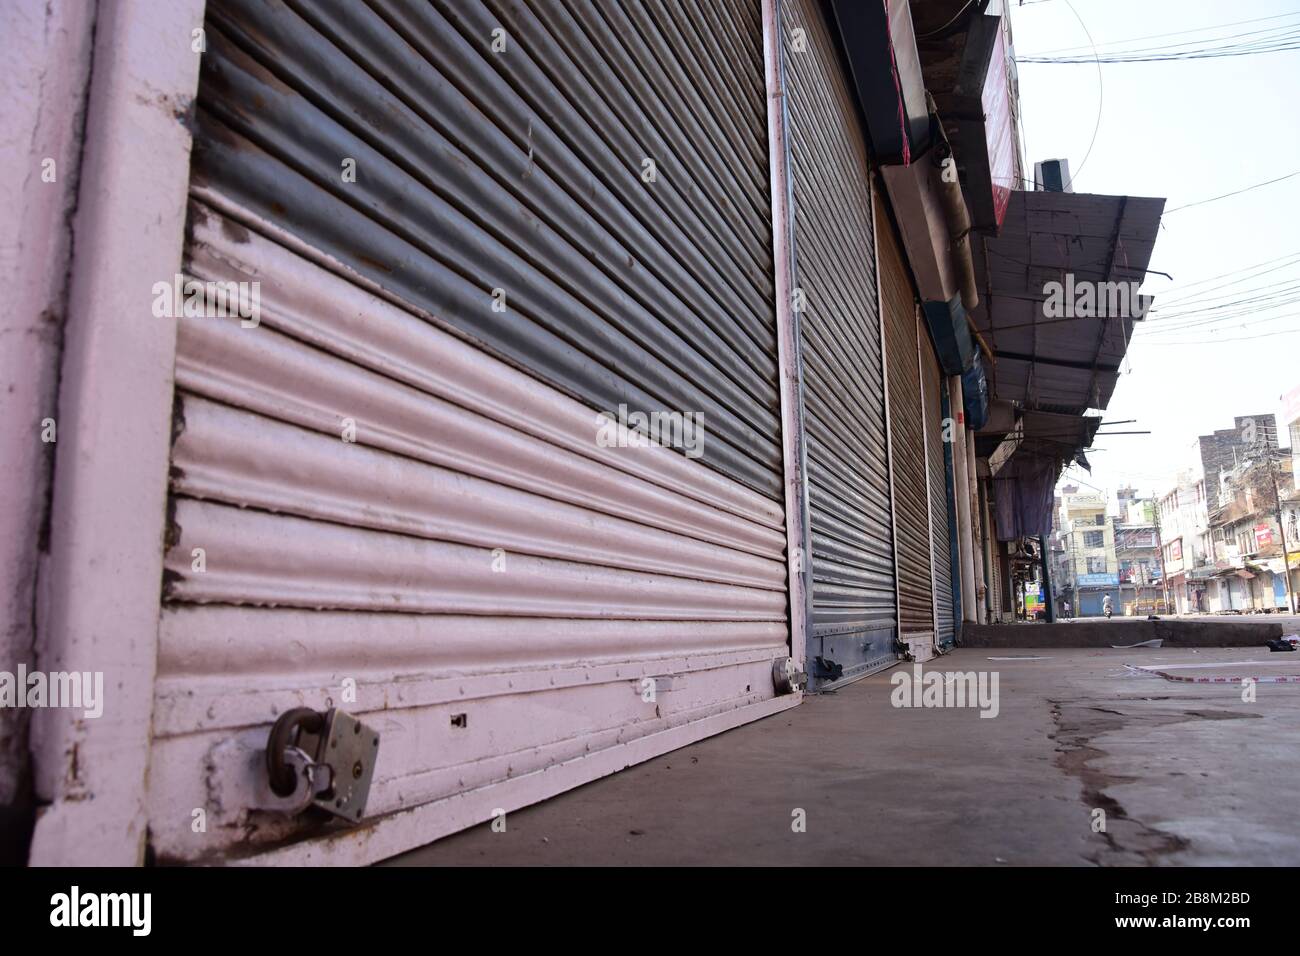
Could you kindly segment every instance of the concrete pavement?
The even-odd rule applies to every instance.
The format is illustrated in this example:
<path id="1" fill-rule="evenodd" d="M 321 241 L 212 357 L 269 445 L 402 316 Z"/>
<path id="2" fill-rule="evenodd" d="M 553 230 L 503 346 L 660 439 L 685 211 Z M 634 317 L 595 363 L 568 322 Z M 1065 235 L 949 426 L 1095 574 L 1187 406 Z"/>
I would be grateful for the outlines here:
<path id="1" fill-rule="evenodd" d="M 719 735 L 508 816 L 503 834 L 485 824 L 389 861 L 397 865 L 1032 865 L 1300 864 L 1300 828 L 1294 813 L 1300 780 L 1300 684 L 1258 684 L 1255 703 L 1243 702 L 1240 686 L 1177 683 L 1129 672 L 1123 664 L 1256 661 L 1264 673 L 1300 674 L 1300 654 L 1270 654 L 1263 648 L 1128 650 L 1099 649 L 999 650 L 967 648 L 928 663 L 922 670 L 998 672 L 999 714 L 988 720 L 976 709 L 891 707 L 892 677 L 903 665 L 807 702 L 792 711 Z M 1106 832 L 1094 832 L 1097 810 L 1105 811 Z M 806 832 L 791 827 L 802 809 Z"/>

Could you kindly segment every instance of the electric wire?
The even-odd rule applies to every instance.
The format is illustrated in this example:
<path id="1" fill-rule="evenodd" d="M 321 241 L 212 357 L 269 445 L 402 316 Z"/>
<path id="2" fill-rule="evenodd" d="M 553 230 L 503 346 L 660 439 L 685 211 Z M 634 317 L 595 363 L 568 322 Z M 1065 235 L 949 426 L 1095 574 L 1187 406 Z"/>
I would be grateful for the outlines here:
<path id="1" fill-rule="evenodd" d="M 1097 45 L 1103 47 L 1135 42 L 1152 39 L 1161 39 L 1172 36 L 1181 36 L 1210 31 L 1223 28 L 1294 17 L 1300 17 L 1300 12 L 1292 12 L 1219 24 L 1192 29 L 1163 33 L 1146 35 L 1139 37 L 1108 41 L 1103 41 Z M 1079 50 L 1088 48 L 1082 45 L 1072 47 L 1060 48 L 1044 51 L 1039 55 L 1048 55 Z"/>

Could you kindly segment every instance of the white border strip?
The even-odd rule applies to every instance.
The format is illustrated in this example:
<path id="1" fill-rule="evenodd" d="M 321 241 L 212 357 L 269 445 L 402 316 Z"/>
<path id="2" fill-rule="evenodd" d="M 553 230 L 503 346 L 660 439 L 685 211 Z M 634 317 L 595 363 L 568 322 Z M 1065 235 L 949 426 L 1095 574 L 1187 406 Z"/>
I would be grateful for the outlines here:
<path id="1" fill-rule="evenodd" d="M 152 315 L 153 283 L 170 280 L 180 270 L 190 167 L 189 116 L 198 82 L 200 55 L 192 47 L 192 31 L 203 24 L 204 0 L 112 0 L 98 5 L 69 293 L 69 305 L 58 409 L 59 434 L 51 510 L 51 550 L 41 577 L 37 645 L 38 667 L 104 673 L 104 715 L 88 721 L 76 710 L 38 710 L 32 721 L 32 745 L 37 795 L 44 807 L 37 819 L 30 855 L 32 865 L 128 865 L 142 862 L 145 836 L 145 793 L 157 650 L 172 411 L 176 321 Z"/>

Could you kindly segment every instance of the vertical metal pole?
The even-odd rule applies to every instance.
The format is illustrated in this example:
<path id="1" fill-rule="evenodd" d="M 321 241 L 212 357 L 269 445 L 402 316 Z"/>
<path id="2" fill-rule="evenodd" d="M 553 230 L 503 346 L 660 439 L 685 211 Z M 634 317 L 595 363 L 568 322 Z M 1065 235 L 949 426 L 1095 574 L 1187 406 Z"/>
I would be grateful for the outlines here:
<path id="1" fill-rule="evenodd" d="M 795 259 L 793 189 L 789 160 L 788 114 L 782 58 L 780 0 L 762 0 L 763 41 L 767 106 L 775 288 L 787 547 L 791 656 L 797 666 L 806 670 L 812 596 L 806 448 L 802 417 L 802 383 L 799 317 L 793 306 Z"/>
<path id="2" fill-rule="evenodd" d="M 969 509 L 972 540 L 972 570 L 974 578 L 975 621 L 980 624 L 987 623 L 985 608 L 987 593 L 984 570 L 985 535 L 978 486 L 974 431 L 967 422 L 965 429 L 966 443 L 965 463 L 967 472 L 965 490 L 970 502 Z"/>
<path id="3" fill-rule="evenodd" d="M 954 490 L 959 532 L 961 580 L 961 607 L 962 619 L 971 623 L 977 623 L 974 563 L 974 539 L 972 531 L 972 523 L 969 478 L 966 459 L 967 449 L 963 393 L 960 376 L 952 376 L 950 380 L 950 391 L 953 407 L 952 416 L 958 423 L 953 443 L 954 461 Z"/>
<path id="4" fill-rule="evenodd" d="M 1044 584 L 1044 595 L 1046 610 L 1046 617 L 1047 623 L 1056 623 L 1056 615 L 1050 569 L 1050 557 L 1047 542 L 1049 536 L 1039 535 L 1040 547 L 1040 557 L 1042 568 Z"/>
<path id="5" fill-rule="evenodd" d="M 978 518 L 977 526 L 980 533 L 980 544 L 977 562 L 978 578 L 977 591 L 982 591 L 983 596 L 979 603 L 978 612 L 982 623 L 991 623 L 993 576 L 991 565 L 990 546 L 992 535 L 987 504 L 985 482 L 978 476 L 978 468 L 975 456 L 972 452 L 970 459 L 976 468 L 976 477 L 973 500 Z"/>
<path id="6" fill-rule="evenodd" d="M 949 567 L 951 590 L 951 609 L 955 643 L 960 643 L 962 595 L 959 531 L 956 507 L 954 441 L 945 440 L 943 444 L 945 475 L 945 513 L 947 521 L 947 532 L 950 546 Z M 948 380 L 940 371 L 941 424 L 953 418 L 951 397 Z"/>
<path id="7" fill-rule="evenodd" d="M 922 411 L 922 432 L 925 473 L 927 531 L 927 541 L 930 554 L 931 573 L 932 623 L 934 630 L 934 638 L 933 643 L 938 644 L 938 596 L 935 563 L 933 513 L 933 500 L 930 476 L 930 470 L 933 465 L 929 450 L 929 436 L 939 423 L 931 421 L 926 413 L 925 395 L 926 381 L 923 359 L 924 336 L 921 325 L 921 305 L 915 304 L 914 311 L 917 345 L 917 362 L 918 378 L 922 391 L 921 407 Z"/>
<path id="8" fill-rule="evenodd" d="M 906 356 L 891 356 L 888 346 L 888 336 L 886 332 L 885 303 L 883 295 L 880 256 L 879 228 L 875 205 L 875 184 L 869 180 L 873 234 L 872 239 L 875 258 L 879 343 L 881 358 L 885 421 L 885 446 L 889 492 L 889 505 L 894 577 L 894 603 L 896 618 L 895 642 L 902 643 L 901 616 L 901 566 L 899 558 L 898 527 L 896 500 L 895 465 L 892 440 L 894 424 L 890 398 L 889 369 L 891 361 L 906 361 Z"/>

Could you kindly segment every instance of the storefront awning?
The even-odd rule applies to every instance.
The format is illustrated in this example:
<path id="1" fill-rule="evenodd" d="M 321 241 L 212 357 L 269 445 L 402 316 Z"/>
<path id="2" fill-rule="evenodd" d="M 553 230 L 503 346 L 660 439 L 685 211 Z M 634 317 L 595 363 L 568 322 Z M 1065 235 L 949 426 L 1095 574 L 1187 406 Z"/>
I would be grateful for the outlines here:
<path id="1" fill-rule="evenodd" d="M 1000 235 L 972 243 L 981 302 L 970 317 L 996 361 L 989 373 L 993 397 L 1021 402 L 1025 408 L 1077 415 L 1090 408 L 1103 410 L 1111 398 L 1135 320 L 1133 313 L 1150 301 L 1137 302 L 1120 316 L 1076 315 L 1072 304 L 1064 317 L 1047 317 L 1043 305 L 1052 295 L 1051 283 L 1059 283 L 1066 289 L 1084 289 L 1084 284 L 1123 283 L 1123 294 L 1134 293 L 1146 274 L 1164 205 L 1164 199 L 1014 190 Z M 1092 312 L 1109 311 L 1114 298 L 1103 311 L 1097 298 Z M 1121 290 L 1107 284 L 1105 292 Z"/>
<path id="2" fill-rule="evenodd" d="M 1245 579 L 1250 579 L 1256 576 L 1249 571 L 1239 568 L 1220 569 L 1215 571 L 1213 576 L 1221 578 L 1238 577 Z"/>

